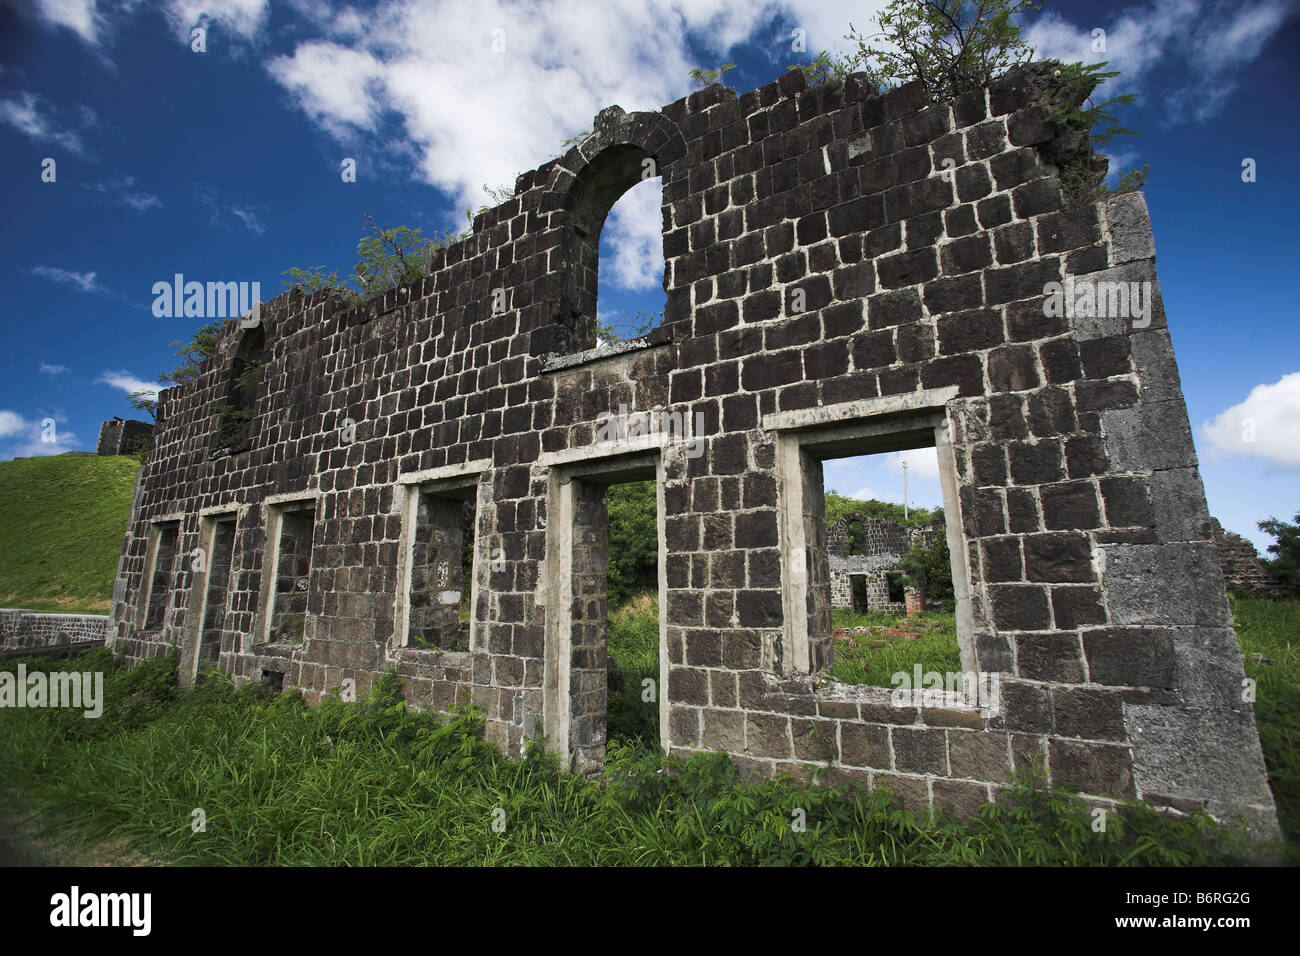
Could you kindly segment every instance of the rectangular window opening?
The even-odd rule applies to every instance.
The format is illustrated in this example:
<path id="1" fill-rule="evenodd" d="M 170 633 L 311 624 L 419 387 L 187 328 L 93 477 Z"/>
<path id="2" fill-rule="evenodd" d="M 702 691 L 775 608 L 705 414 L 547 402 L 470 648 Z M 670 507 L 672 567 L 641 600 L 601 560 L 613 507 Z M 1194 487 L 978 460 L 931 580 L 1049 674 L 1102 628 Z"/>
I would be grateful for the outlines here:
<path id="1" fill-rule="evenodd" d="M 412 534 L 408 595 L 409 603 L 406 646 L 457 651 L 469 651 L 472 615 L 472 586 L 475 570 L 477 511 L 477 484 L 466 488 L 435 492 L 419 488 Z"/>
<path id="2" fill-rule="evenodd" d="M 316 512 L 314 506 L 300 507 L 287 506 L 279 513 L 278 536 L 272 582 L 273 591 L 270 606 L 269 640 L 273 642 L 301 644 L 304 638 L 309 595 L 314 524 Z"/>
<path id="3" fill-rule="evenodd" d="M 174 574 L 179 532 L 179 521 L 156 526 L 156 536 L 153 562 L 150 574 L 144 630 L 153 630 L 163 627 L 171 594 L 171 586 Z"/>
<path id="4" fill-rule="evenodd" d="M 951 563 L 936 448 L 932 444 L 863 455 L 805 452 L 805 527 L 810 538 L 808 607 L 809 639 L 816 660 L 839 681 L 896 688 L 900 672 L 911 678 L 919 664 L 923 673 L 954 674 L 953 681 L 961 683 L 962 661 L 958 639 Z M 825 572 L 817 570 L 825 554 Z"/>
<path id="5" fill-rule="evenodd" d="M 932 673 L 958 693 L 944 700 L 959 706 L 984 705 L 964 691 L 977 679 L 965 540 L 960 523 L 954 455 L 944 403 L 953 396 L 938 391 L 900 399 L 894 397 L 819 409 L 814 413 L 777 413 L 767 419 L 777 430 L 777 469 L 782 488 L 779 511 L 780 538 L 786 557 L 782 578 L 785 627 L 777 658 L 778 671 L 789 674 L 822 673 L 843 683 L 908 689 L 919 668 L 932 688 Z"/>

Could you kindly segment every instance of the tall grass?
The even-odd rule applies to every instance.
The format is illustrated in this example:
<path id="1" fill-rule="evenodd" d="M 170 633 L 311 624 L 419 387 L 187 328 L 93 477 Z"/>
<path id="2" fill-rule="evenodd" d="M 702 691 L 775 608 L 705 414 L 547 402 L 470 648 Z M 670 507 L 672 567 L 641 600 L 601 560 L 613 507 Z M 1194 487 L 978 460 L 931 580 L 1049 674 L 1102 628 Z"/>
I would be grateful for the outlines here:
<path id="1" fill-rule="evenodd" d="M 176 690 L 172 661 L 160 658 L 123 670 L 101 653 L 77 665 L 107 671 L 105 714 L 95 721 L 68 710 L 0 710 L 0 774 L 23 807 L 36 810 L 42 825 L 90 842 L 119 840 L 159 861 L 189 864 L 290 865 L 543 865 L 964 864 L 1181 865 L 1232 862 L 1235 844 L 1203 818 L 1171 821 L 1137 805 L 1093 834 L 1089 812 L 1065 791 L 1036 788 L 1028 777 L 971 823 L 921 820 L 892 804 L 887 791 L 801 789 L 786 780 L 746 783 L 723 754 L 670 758 L 613 741 L 604 779 L 594 781 L 560 773 L 554 760 L 534 747 L 523 761 L 501 758 L 480 736 L 481 722 L 473 711 L 444 718 L 408 711 L 393 674 L 377 680 L 369 700 L 356 705 L 329 700 L 310 710 L 297 698 L 210 677 L 194 689 Z M 796 810 L 804 810 L 806 830 L 795 829 Z"/>

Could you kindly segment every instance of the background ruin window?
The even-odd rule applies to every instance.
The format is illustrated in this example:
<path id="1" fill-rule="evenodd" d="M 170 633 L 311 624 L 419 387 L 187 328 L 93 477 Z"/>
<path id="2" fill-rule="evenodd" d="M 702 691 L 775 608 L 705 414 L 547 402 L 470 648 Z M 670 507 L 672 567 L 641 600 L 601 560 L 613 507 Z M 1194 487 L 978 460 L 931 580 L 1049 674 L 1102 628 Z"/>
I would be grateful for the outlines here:
<path id="1" fill-rule="evenodd" d="M 470 643 L 471 595 L 474 567 L 477 485 L 456 492 L 433 493 L 425 490 L 419 492 L 413 531 L 409 587 L 408 646 L 467 651 Z"/>
<path id="2" fill-rule="evenodd" d="M 173 577 L 175 570 L 176 554 L 179 532 L 179 522 L 170 522 L 156 527 L 156 540 L 146 602 L 147 608 L 144 627 L 147 631 L 162 627 L 169 602 Z"/>
<path id="3" fill-rule="evenodd" d="M 246 450 L 251 444 L 255 406 L 259 395 L 264 361 L 265 332 L 261 323 L 245 331 L 231 364 L 225 398 L 216 407 L 218 415 L 218 441 L 232 453 Z"/>
<path id="4" fill-rule="evenodd" d="M 286 508 L 280 512 L 278 526 L 278 541 L 273 572 L 273 590 L 270 606 L 270 640 L 297 644 L 303 642 L 310 584 L 313 531 L 316 513 L 314 506 Z"/>

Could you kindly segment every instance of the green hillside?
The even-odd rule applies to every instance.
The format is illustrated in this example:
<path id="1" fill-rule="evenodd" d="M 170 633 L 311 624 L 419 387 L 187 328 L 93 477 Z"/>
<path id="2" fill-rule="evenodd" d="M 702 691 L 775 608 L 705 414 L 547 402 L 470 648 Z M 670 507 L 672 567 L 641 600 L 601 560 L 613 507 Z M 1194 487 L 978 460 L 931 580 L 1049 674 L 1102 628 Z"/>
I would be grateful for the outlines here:
<path id="1" fill-rule="evenodd" d="M 60 613 L 108 613 L 118 560 L 129 515 L 138 460 L 134 457 L 65 455 L 52 457 L 22 458 L 0 462 L 0 606 Z"/>

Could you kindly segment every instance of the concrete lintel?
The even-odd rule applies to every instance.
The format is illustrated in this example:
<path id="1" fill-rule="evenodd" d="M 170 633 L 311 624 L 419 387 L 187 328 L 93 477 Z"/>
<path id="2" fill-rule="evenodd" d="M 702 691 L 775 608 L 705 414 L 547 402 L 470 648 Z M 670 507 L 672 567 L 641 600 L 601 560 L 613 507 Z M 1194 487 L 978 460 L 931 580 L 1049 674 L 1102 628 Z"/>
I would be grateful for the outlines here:
<path id="1" fill-rule="evenodd" d="M 200 519 L 214 518 L 232 515 L 236 516 L 241 514 L 247 509 L 247 505 L 232 502 L 227 504 L 211 506 L 199 509 L 199 515 Z"/>
<path id="2" fill-rule="evenodd" d="M 607 458 L 611 458 L 645 452 L 659 451 L 667 444 L 670 437 L 668 433 L 660 432 L 635 436 L 611 441 L 597 442 L 585 446 L 540 454 L 536 461 L 541 466 L 551 468 Z"/>
<path id="3" fill-rule="evenodd" d="M 261 503 L 263 506 L 278 507 L 300 503 L 305 504 L 309 503 L 314 504 L 322 497 L 319 489 L 309 489 L 303 491 L 268 495 L 263 498 Z"/>
<path id="4" fill-rule="evenodd" d="M 812 408 L 770 413 L 763 416 L 762 426 L 765 431 L 796 429 L 841 422 L 845 420 L 876 417 L 913 411 L 941 409 L 950 401 L 958 397 L 959 387 L 955 385 L 941 388 L 848 402 Z"/>
<path id="5" fill-rule="evenodd" d="M 419 484 L 434 481 L 467 477 L 477 477 L 492 468 L 493 463 L 492 459 L 484 458 L 451 465 L 412 472 L 398 477 L 396 482 L 400 485 Z"/>
<path id="6" fill-rule="evenodd" d="M 552 372 L 586 365 L 606 359 L 628 355 L 626 354 L 667 346 L 663 343 L 652 343 L 645 337 L 625 341 L 609 343 L 569 355 L 552 354 L 545 357 L 542 366 L 542 372 Z"/>

